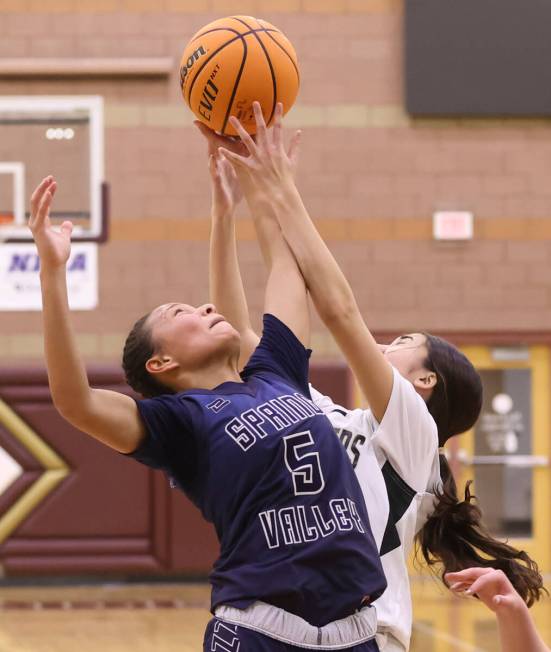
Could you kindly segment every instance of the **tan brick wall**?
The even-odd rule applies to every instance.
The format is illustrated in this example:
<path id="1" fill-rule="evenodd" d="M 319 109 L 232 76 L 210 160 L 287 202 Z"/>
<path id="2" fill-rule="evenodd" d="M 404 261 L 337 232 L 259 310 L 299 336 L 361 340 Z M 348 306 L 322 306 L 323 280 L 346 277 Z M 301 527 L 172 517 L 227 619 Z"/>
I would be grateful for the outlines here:
<path id="1" fill-rule="evenodd" d="M 195 304 L 207 300 L 208 183 L 204 147 L 179 96 L 176 65 L 186 40 L 202 25 L 222 15 L 238 11 L 259 15 L 283 29 L 298 50 L 303 82 L 297 105 L 288 116 L 287 125 L 304 129 L 302 161 L 298 181 L 307 204 L 350 279 L 370 326 L 377 331 L 409 330 L 514 332 L 544 330 L 551 321 L 551 183 L 551 124 L 542 120 L 412 120 L 403 111 L 402 42 L 402 2 L 396 0 L 93 0 L 0 0 L 0 57 L 120 57 L 173 56 L 175 63 L 171 79 L 0 79 L 1 94 L 102 94 L 106 104 L 106 176 L 112 191 L 113 240 L 100 250 L 100 310 L 74 315 L 83 349 L 89 358 L 115 359 L 131 321 L 158 303 L 179 298 Z M 3 313 L 0 319 L 1 351 L 5 358 L 27 359 L 39 356 L 40 315 Z M 443 246 L 430 240 L 432 211 L 447 208 L 473 209 L 477 218 L 475 242 Z M 241 223 L 243 268 L 255 321 L 260 322 L 264 278 L 249 219 Z M 316 320 L 314 341 L 323 355 L 335 355 L 334 345 Z"/>

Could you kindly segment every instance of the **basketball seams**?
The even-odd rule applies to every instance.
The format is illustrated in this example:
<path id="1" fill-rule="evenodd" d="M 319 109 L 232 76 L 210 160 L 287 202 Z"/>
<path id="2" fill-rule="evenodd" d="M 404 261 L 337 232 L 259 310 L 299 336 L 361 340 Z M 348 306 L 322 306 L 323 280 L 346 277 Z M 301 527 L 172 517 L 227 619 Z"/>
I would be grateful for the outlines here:
<path id="1" fill-rule="evenodd" d="M 259 32 L 265 32 L 270 40 L 275 43 L 291 62 L 295 71 L 297 81 L 300 81 L 297 66 L 293 57 L 294 51 L 281 31 L 274 26 L 250 16 L 229 16 L 224 20 L 207 27 L 193 37 L 186 47 L 188 53 L 199 47 L 201 56 L 195 56 L 195 62 L 199 64 L 188 77 L 189 87 L 183 97 L 195 113 L 203 115 L 200 108 L 190 106 L 199 99 L 194 88 L 199 88 L 208 77 L 211 69 L 218 71 L 219 67 L 215 62 L 226 60 L 225 47 L 230 46 L 227 57 L 232 63 L 231 68 L 223 74 L 222 86 L 224 99 L 219 107 L 214 109 L 211 116 L 203 116 L 208 120 L 214 120 L 213 124 L 222 134 L 226 133 L 233 106 L 242 95 L 257 94 L 254 78 L 255 74 L 261 75 L 263 80 L 262 103 L 266 102 L 270 86 L 262 60 L 266 61 L 270 73 L 273 98 L 271 111 L 267 120 L 268 125 L 272 122 L 278 99 L 278 90 L 287 98 L 284 83 L 287 79 L 293 87 L 292 74 L 285 64 L 285 60 L 269 41 L 265 41 Z M 233 44 L 240 40 L 242 44 L 242 58 L 240 63 L 238 51 Z M 284 76 L 278 80 L 278 66 L 283 66 Z M 283 46 L 275 36 L 276 31 L 284 38 Z M 252 58 L 255 62 L 252 70 L 249 69 L 248 60 Z M 252 36 L 253 40 L 247 44 L 247 36 Z M 242 84 L 247 90 L 239 91 Z M 218 95 L 218 89 L 214 86 L 214 93 Z M 228 21 L 232 21 L 235 25 L 229 26 Z M 264 57 L 259 53 L 258 48 L 262 50 Z M 226 34 L 216 34 L 222 32 Z"/>
<path id="2" fill-rule="evenodd" d="M 220 31 L 227 31 L 239 36 L 243 35 L 236 30 L 228 27 L 220 27 L 218 28 L 214 28 L 201 33 L 196 36 L 190 40 L 187 47 L 192 44 L 199 39 L 205 36 L 205 35 Z"/>
<path id="3" fill-rule="evenodd" d="M 297 75 L 297 79 L 300 84 L 300 75 L 296 64 L 293 57 L 289 53 L 285 47 L 281 44 L 272 36 L 271 32 L 277 32 L 283 35 L 280 31 L 276 29 L 271 29 L 263 28 L 255 31 L 261 31 L 265 32 L 268 36 L 287 56 L 290 60 L 294 68 Z M 255 19 L 258 25 L 263 26 L 258 20 L 259 19 Z"/>
<path id="4" fill-rule="evenodd" d="M 254 31 L 254 28 L 252 27 L 241 18 L 240 18 L 236 16 L 232 16 L 228 18 L 231 20 L 233 20 L 245 26 L 248 30 L 253 31 Z"/>
<path id="5" fill-rule="evenodd" d="M 224 134 L 230 115 L 232 107 L 245 64 L 248 50 L 247 45 L 245 38 L 242 38 L 243 47 L 244 47 L 242 60 L 230 98 L 221 131 L 222 134 Z"/>
<path id="6" fill-rule="evenodd" d="M 188 46 L 190 45 L 207 34 L 212 33 L 218 31 L 229 31 L 239 36 L 244 37 L 254 32 L 260 32 L 262 31 L 279 33 L 283 35 L 281 31 L 275 28 L 271 29 L 250 29 L 250 31 L 242 33 L 234 29 L 227 27 L 222 27 L 218 28 L 214 28 L 198 35 L 194 37 L 189 41 Z"/>
<path id="7" fill-rule="evenodd" d="M 258 32 L 262 31 L 279 33 L 283 35 L 281 31 L 275 28 L 267 29 L 258 29 L 250 28 L 250 31 L 242 33 L 232 28 L 228 27 L 221 27 L 217 28 L 214 28 L 201 33 L 195 36 L 189 41 L 188 46 L 192 44 L 199 39 L 208 34 L 219 31 L 228 31 L 233 33 L 239 36 L 245 37 L 254 32 Z"/>
<path id="8" fill-rule="evenodd" d="M 203 70 L 206 65 L 210 62 L 213 57 L 217 54 L 225 47 L 233 43 L 239 39 L 244 41 L 244 37 L 256 31 L 268 31 L 266 30 L 252 30 L 243 34 L 239 33 L 235 30 L 231 30 L 231 27 L 226 31 L 231 31 L 239 35 L 232 39 L 231 39 L 222 45 L 208 56 L 197 70 L 197 71 L 191 82 L 187 97 L 186 101 L 190 104 L 191 93 L 196 80 L 199 75 Z M 278 32 L 280 31 L 275 29 L 269 31 L 274 31 Z M 204 36 L 204 32 L 202 35 L 198 37 Z"/>
<path id="9" fill-rule="evenodd" d="M 231 44 L 240 39 L 243 41 L 245 40 L 241 34 L 226 42 L 219 47 L 210 54 L 197 70 L 195 75 L 192 80 L 189 90 L 187 100 L 188 104 L 191 105 L 191 94 L 196 81 L 200 74 L 213 57 L 226 47 Z"/>
<path id="10" fill-rule="evenodd" d="M 271 59 L 268 53 L 264 44 L 259 36 L 257 32 L 262 30 L 255 30 L 246 23 L 240 19 L 235 17 L 231 17 L 236 21 L 240 22 L 251 30 L 251 32 L 254 36 L 258 42 L 267 60 L 271 75 L 272 79 L 273 94 L 273 98 L 272 107 L 269 118 L 266 124 L 270 124 L 274 114 L 277 102 L 277 83 L 276 78 Z"/>

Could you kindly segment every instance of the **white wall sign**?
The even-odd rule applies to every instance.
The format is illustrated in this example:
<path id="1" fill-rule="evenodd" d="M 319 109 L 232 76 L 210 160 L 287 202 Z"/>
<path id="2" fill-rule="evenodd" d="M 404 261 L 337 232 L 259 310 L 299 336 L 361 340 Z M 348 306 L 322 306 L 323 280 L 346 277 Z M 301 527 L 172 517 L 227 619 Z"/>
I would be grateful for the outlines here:
<path id="1" fill-rule="evenodd" d="M 441 211 L 433 213 L 433 237 L 437 240 L 472 240 L 474 232 L 474 218 L 472 212 L 462 211 Z"/>
<path id="2" fill-rule="evenodd" d="M 39 311 L 42 307 L 39 274 L 40 263 L 34 243 L 23 243 L 19 244 L 4 244 L 0 246 L 0 311 Z M 73 243 L 67 267 L 67 279 L 69 294 L 69 304 L 72 310 L 94 310 L 98 304 L 98 282 L 97 243 Z"/>

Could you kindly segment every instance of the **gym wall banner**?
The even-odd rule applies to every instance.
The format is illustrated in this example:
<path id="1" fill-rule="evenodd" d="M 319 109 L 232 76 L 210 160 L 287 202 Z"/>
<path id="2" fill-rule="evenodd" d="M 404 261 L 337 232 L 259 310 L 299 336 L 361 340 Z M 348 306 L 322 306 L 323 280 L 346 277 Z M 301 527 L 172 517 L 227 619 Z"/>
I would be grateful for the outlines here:
<path id="1" fill-rule="evenodd" d="M 38 311 L 42 309 L 42 305 L 39 276 L 40 262 L 34 243 L 8 244 L 0 245 L 0 311 Z M 94 310 L 98 305 L 98 268 L 97 243 L 72 243 L 71 253 L 67 266 L 67 279 L 70 309 L 75 310 Z"/>

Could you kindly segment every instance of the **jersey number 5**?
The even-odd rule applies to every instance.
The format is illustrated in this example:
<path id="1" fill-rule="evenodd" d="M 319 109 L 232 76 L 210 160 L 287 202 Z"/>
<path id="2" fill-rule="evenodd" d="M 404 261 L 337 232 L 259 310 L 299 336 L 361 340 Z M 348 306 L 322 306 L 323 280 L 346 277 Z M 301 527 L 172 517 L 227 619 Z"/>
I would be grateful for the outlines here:
<path id="1" fill-rule="evenodd" d="M 285 453 L 285 463 L 292 476 L 295 496 L 300 495 L 308 495 L 320 493 L 323 489 L 325 485 L 318 452 L 308 452 L 308 448 L 315 445 L 310 431 L 305 431 L 284 437 Z"/>

